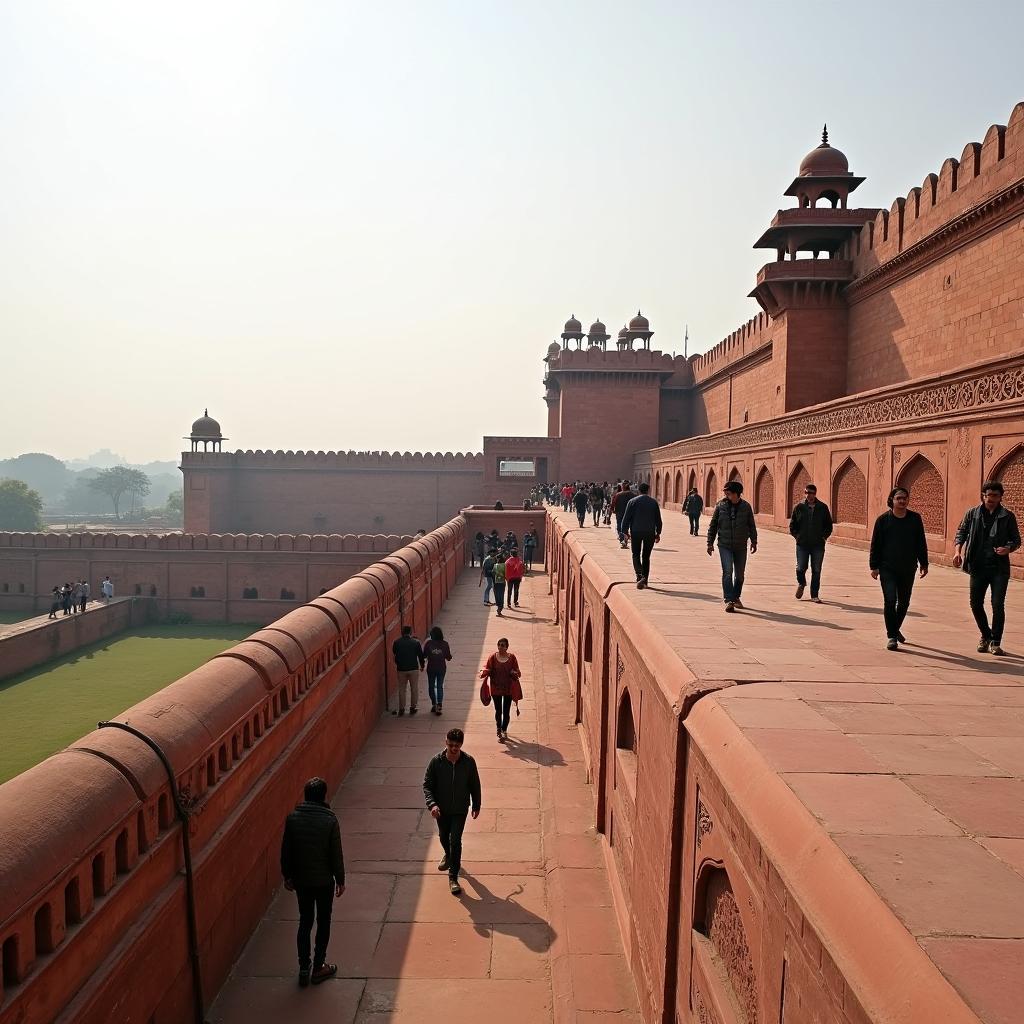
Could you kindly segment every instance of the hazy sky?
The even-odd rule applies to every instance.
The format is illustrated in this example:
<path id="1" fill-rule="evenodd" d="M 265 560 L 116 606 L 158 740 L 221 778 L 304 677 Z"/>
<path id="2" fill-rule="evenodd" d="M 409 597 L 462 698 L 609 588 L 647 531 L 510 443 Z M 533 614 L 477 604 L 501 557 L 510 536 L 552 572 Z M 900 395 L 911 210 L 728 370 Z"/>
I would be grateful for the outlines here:
<path id="1" fill-rule="evenodd" d="M 1024 99 L 1020 52 L 1024 6 L 1019 3 L 809 3 L 499 2 L 226 3 L 0 2 L 0 457 L 38 449 L 69 458 L 107 446 L 135 461 L 175 457 L 192 421 L 207 405 L 237 448 L 479 450 L 483 434 L 544 434 L 543 355 L 568 315 L 603 319 L 612 333 L 639 307 L 651 318 L 656 348 L 681 351 L 685 323 L 693 351 L 704 351 L 758 310 L 746 295 L 768 254 L 750 248 L 779 206 L 803 154 L 818 143 L 822 122 L 866 182 L 854 197 L 860 206 L 888 205 Z"/>

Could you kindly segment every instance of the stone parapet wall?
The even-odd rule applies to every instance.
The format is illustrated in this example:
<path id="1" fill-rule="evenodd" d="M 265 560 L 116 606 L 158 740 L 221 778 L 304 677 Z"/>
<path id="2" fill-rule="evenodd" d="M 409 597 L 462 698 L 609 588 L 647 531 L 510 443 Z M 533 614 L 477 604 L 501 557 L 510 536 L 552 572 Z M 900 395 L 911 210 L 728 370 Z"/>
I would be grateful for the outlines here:
<path id="1" fill-rule="evenodd" d="M 115 635 L 130 627 L 150 621 L 156 613 L 153 600 L 148 598 L 116 599 L 107 604 L 95 600 L 89 604 L 85 612 L 66 616 L 60 613 L 54 621 L 44 620 L 0 628 L 0 680 L 7 678 L 88 645 Z"/>
<path id="2" fill-rule="evenodd" d="M 977 1019 L 916 942 L 786 784 L 723 711 L 718 694 L 732 691 L 736 682 L 700 680 L 666 638 L 686 605 L 659 594 L 648 615 L 628 594 L 635 593 L 628 567 L 607 572 L 585 544 L 596 531 L 576 529 L 567 515 L 547 517 L 547 568 L 587 770 L 596 794 L 595 827 L 601 835 L 622 939 L 645 1022 L 677 1021 L 681 1024 L 729 1024 L 784 1020 L 790 1024 L 865 1024 L 869 1021 L 977 1023 Z"/>
<path id="3" fill-rule="evenodd" d="M 206 1000 L 212 998 L 267 905 L 277 882 L 281 822 L 301 796 L 303 781 L 318 774 L 337 787 L 381 713 L 394 700 L 397 684 L 390 646 L 406 621 L 424 636 L 463 565 L 465 523 L 459 517 L 385 557 L 326 594 L 298 608 L 117 717 L 152 737 L 167 755 L 186 806 L 194 860 L 199 943 Z M 0 946 L 3 958 L 0 1023 L 42 1024 L 59 1018 L 89 1024 L 134 1020 L 170 1024 L 190 1019 L 192 994 L 180 833 L 164 768 L 143 742 L 117 729 L 100 729 L 0 787 Z"/>

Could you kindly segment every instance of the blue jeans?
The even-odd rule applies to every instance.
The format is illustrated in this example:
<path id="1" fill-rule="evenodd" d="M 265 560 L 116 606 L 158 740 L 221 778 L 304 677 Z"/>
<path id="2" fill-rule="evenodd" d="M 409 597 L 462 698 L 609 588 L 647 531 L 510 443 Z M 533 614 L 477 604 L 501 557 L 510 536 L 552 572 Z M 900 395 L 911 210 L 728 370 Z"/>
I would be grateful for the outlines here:
<path id="1" fill-rule="evenodd" d="M 435 672 L 428 669 L 427 673 L 428 681 L 428 694 L 430 701 L 433 706 L 440 706 L 443 702 L 445 671 Z"/>
<path id="2" fill-rule="evenodd" d="M 483 601 L 485 605 L 489 603 L 493 589 L 493 577 L 484 576 L 484 588 Z"/>
<path id="3" fill-rule="evenodd" d="M 616 517 L 616 530 L 619 541 L 621 544 L 625 539 L 625 535 L 622 529 L 622 523 L 624 516 L 624 512 L 620 513 L 617 512 Z"/>
<path id="4" fill-rule="evenodd" d="M 719 546 L 719 552 L 722 568 L 722 575 L 723 597 L 726 602 L 740 601 L 744 580 L 745 567 L 747 556 L 747 547 L 735 550 Z"/>
<path id="5" fill-rule="evenodd" d="M 803 547 L 797 543 L 796 550 L 797 559 L 796 568 L 796 576 L 797 582 L 800 587 L 806 586 L 806 573 L 809 562 L 811 569 L 810 597 L 818 597 L 820 586 L 821 573 L 826 546 L 822 545 L 811 548 Z"/>

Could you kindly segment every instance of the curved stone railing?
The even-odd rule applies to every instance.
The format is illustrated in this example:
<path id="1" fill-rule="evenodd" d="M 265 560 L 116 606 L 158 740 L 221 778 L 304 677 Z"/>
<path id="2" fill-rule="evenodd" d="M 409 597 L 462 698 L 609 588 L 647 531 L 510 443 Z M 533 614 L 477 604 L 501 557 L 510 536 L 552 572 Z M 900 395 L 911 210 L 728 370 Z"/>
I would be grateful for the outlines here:
<path id="1" fill-rule="evenodd" d="M 300 607 L 117 717 L 154 739 L 168 756 L 182 798 L 190 808 L 189 831 L 193 853 L 199 947 L 206 1000 L 213 997 L 276 887 L 280 829 L 306 778 L 320 774 L 333 788 L 341 781 L 397 686 L 389 647 L 405 622 L 424 636 L 463 564 L 465 525 L 461 516 L 387 556 L 333 590 Z M 119 730 L 102 728 L 0 787 L 0 946 L 2 953 L 1 1024 L 40 1024 L 59 1018 L 88 1024 L 124 1020 L 177 1022 L 191 1018 L 192 991 L 181 840 L 168 779 L 159 759 L 139 739 Z"/>

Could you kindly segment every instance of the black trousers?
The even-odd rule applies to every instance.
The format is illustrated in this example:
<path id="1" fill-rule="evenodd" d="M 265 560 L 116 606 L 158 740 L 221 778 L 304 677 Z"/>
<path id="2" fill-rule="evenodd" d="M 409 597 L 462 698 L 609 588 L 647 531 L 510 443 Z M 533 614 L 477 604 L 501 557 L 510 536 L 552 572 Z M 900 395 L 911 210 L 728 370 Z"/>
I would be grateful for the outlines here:
<path id="1" fill-rule="evenodd" d="M 884 606 L 883 611 L 887 637 L 892 640 L 897 637 L 908 611 L 916 573 L 916 565 L 908 569 L 902 568 L 897 570 L 881 569 L 879 575 L 883 596 Z"/>
<path id="2" fill-rule="evenodd" d="M 631 532 L 630 538 L 633 566 L 638 581 L 648 579 L 650 568 L 650 561 L 655 539 L 653 534 L 639 535 Z"/>
<path id="3" fill-rule="evenodd" d="M 461 867 L 462 841 L 463 834 L 467 819 L 467 812 L 448 815 L 442 813 L 437 822 L 440 841 L 448 861 L 448 873 L 451 880 L 457 879 Z"/>
<path id="4" fill-rule="evenodd" d="M 1005 599 L 1010 577 L 1008 572 L 998 567 L 988 569 L 984 568 L 970 572 L 970 605 L 982 638 L 990 642 L 1001 643 L 1005 621 Z M 986 591 L 991 588 L 992 620 L 990 628 L 984 603 Z"/>
<path id="5" fill-rule="evenodd" d="M 689 519 L 690 533 L 695 536 L 699 535 L 699 529 L 700 513 L 687 513 L 688 519 Z"/>
<path id="6" fill-rule="evenodd" d="M 519 595 L 521 579 L 514 579 L 512 580 L 507 580 L 508 590 L 507 598 L 510 607 L 514 602 L 518 606 L 519 600 Z"/>
<path id="7" fill-rule="evenodd" d="M 511 696 L 495 695 L 493 698 L 494 710 L 497 731 L 502 732 L 507 731 L 509 723 L 512 705 L 513 701 Z"/>
<path id="8" fill-rule="evenodd" d="M 334 894 L 334 885 L 296 888 L 299 912 L 299 920 L 297 936 L 297 949 L 300 969 L 310 969 L 310 939 L 315 917 L 316 923 L 316 932 L 312 967 L 316 968 L 324 965 L 331 928 L 331 916 Z"/>
<path id="9" fill-rule="evenodd" d="M 581 508 L 576 508 L 576 513 L 580 527 L 583 527 L 585 524 L 586 513 L 587 511 L 586 507 Z"/>

